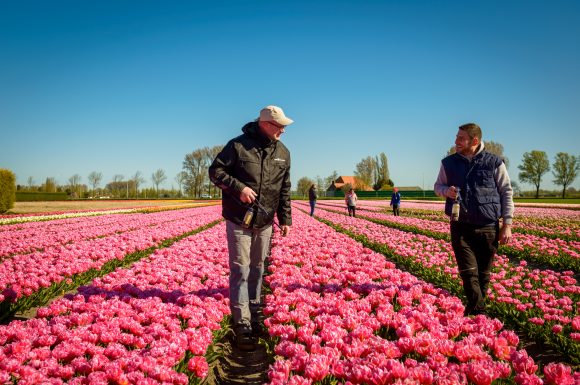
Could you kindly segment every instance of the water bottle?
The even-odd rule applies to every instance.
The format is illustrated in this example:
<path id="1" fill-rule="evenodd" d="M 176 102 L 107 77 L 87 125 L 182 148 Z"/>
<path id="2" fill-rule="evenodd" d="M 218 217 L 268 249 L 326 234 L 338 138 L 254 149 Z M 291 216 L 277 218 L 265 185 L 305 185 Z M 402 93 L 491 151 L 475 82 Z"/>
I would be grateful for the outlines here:
<path id="1" fill-rule="evenodd" d="M 451 217 L 451 221 L 458 221 L 459 217 L 460 209 L 460 188 L 456 188 L 457 192 L 457 194 L 452 206 Z"/>
<path id="2" fill-rule="evenodd" d="M 254 215 L 254 208 L 252 207 L 250 207 L 246 212 L 243 219 L 242 223 L 242 227 L 247 228 L 249 228 Z"/>

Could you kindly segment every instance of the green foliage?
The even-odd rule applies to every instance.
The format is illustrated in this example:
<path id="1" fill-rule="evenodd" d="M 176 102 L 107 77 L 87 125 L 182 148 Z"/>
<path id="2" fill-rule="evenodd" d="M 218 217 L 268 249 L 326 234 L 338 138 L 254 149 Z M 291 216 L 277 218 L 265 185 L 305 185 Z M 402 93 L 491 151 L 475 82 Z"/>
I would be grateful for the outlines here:
<path id="1" fill-rule="evenodd" d="M 580 170 L 580 158 L 566 153 L 561 152 L 556 154 L 555 160 L 552 166 L 553 170 L 552 172 L 555 178 L 553 181 L 556 185 L 560 185 L 563 186 L 562 194 L 562 198 L 565 198 L 566 192 L 567 187 L 574 181 L 577 175 Z"/>
<path id="2" fill-rule="evenodd" d="M 536 199 L 539 195 L 539 189 L 543 174 L 550 170 L 549 162 L 546 154 L 544 151 L 534 150 L 533 151 L 524 153 L 523 155 L 522 164 L 517 167 L 522 171 L 518 174 L 521 182 L 533 184 L 536 188 Z"/>
<path id="3" fill-rule="evenodd" d="M 297 191 L 299 195 L 305 197 L 308 195 L 308 191 L 312 185 L 316 185 L 316 183 L 311 179 L 307 177 L 303 177 L 297 181 Z"/>
<path id="4" fill-rule="evenodd" d="M 12 208 L 15 201 L 16 185 L 16 179 L 15 175 L 12 171 L 5 169 L 0 169 L 0 213 L 5 212 Z"/>

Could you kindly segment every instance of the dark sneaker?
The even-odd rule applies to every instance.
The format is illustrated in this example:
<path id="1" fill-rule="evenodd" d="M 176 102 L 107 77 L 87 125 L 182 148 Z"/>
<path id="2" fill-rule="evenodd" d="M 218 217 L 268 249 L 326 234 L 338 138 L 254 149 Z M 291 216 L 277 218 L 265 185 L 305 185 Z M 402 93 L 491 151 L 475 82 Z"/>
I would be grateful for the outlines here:
<path id="1" fill-rule="evenodd" d="M 241 333 L 237 333 L 236 336 L 236 347 L 241 350 L 244 351 L 251 351 L 255 350 L 256 347 L 255 342 L 252 336 L 249 332 L 245 332 Z"/>

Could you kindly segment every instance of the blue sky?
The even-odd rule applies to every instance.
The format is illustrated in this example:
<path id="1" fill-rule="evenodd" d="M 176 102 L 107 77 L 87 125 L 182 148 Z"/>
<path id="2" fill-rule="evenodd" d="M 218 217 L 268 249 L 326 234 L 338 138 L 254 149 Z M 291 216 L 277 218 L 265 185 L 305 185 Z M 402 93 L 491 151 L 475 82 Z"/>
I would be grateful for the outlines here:
<path id="1" fill-rule="evenodd" d="M 0 1 L 0 167 L 15 171 L 18 183 L 24 184 L 31 175 L 39 185 L 49 176 L 64 185 L 72 174 L 79 174 L 85 184 L 91 171 L 103 172 L 103 187 L 117 173 L 127 178 L 140 170 L 150 186 L 150 175 L 160 167 L 169 176 L 164 186 L 170 188 L 186 154 L 198 148 L 223 144 L 239 133 L 243 124 L 256 118 L 261 107 L 270 104 L 280 105 L 295 122 L 281 138 L 292 152 L 292 183 L 303 177 L 326 177 L 335 170 L 342 175 L 353 175 L 356 163 L 367 156 L 384 152 L 388 155 L 391 177 L 397 185 L 432 188 L 441 158 L 451 146 L 459 125 L 473 120 L 482 126 L 484 139 L 502 143 L 510 163 L 509 173 L 515 181 L 524 151 L 544 150 L 552 163 L 557 151 L 580 156 L 580 1 L 417 1 L 134 1 Z M 551 171 L 544 176 L 542 188 L 554 188 Z M 580 178 L 572 186 L 579 188 Z"/>

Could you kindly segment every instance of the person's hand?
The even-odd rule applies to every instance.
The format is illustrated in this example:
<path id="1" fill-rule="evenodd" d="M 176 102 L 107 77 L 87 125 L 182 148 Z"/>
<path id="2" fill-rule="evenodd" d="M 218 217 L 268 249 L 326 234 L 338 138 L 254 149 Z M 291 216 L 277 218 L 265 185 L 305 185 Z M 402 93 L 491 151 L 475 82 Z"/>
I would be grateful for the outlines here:
<path id="1" fill-rule="evenodd" d="M 451 186 L 447 189 L 446 196 L 451 199 L 455 199 L 457 196 L 457 190 L 455 186 Z"/>
<path id="2" fill-rule="evenodd" d="M 499 238 L 499 242 L 502 244 L 508 244 L 512 238 L 511 225 L 507 224 L 503 224 L 500 230 Z"/>
<path id="3" fill-rule="evenodd" d="M 245 186 L 247 187 L 244 187 L 240 194 L 240 200 L 244 203 L 252 203 L 256 200 L 257 194 L 255 191 L 250 188 L 251 187 Z"/>
<path id="4" fill-rule="evenodd" d="M 289 234 L 290 230 L 290 226 L 286 225 L 282 225 L 281 228 L 281 235 L 285 237 L 286 236 Z"/>

